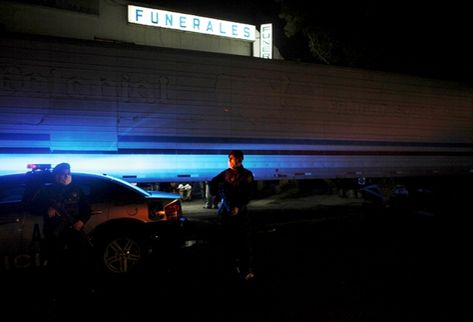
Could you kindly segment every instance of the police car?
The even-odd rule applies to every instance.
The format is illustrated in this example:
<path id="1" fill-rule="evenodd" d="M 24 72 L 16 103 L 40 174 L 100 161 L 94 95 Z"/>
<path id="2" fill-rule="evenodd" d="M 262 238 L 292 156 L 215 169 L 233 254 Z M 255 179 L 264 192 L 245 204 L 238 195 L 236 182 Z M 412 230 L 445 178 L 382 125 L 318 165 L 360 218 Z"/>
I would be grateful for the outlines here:
<path id="1" fill-rule="evenodd" d="M 79 185 L 86 195 L 91 205 L 92 213 L 90 220 L 86 223 L 85 231 L 97 256 L 98 267 L 106 272 L 113 273 L 129 273 L 139 271 L 147 259 L 154 255 L 168 254 L 187 244 L 183 239 L 182 231 L 186 221 L 182 211 L 180 196 L 176 194 L 156 191 L 146 191 L 130 183 L 107 175 L 72 172 L 73 182 Z M 43 218 L 33 212 L 29 204 L 33 197 L 44 185 L 53 182 L 50 164 L 31 164 L 27 172 L 0 176 L 0 272 L 43 269 L 48 263 L 44 256 L 42 228 L 43 228 Z"/>

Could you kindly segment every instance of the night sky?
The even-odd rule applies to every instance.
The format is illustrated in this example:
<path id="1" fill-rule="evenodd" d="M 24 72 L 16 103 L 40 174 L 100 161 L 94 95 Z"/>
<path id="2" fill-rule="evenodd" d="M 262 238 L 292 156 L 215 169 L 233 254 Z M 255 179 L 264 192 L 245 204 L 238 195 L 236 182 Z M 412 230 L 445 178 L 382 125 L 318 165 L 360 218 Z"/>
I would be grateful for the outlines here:
<path id="1" fill-rule="evenodd" d="M 469 83 L 473 83 L 473 50 L 470 45 L 472 40 L 473 20 L 467 4 L 451 2 L 439 4 L 430 2 L 425 5 L 397 2 L 352 2 L 346 3 L 334 1 L 328 2 L 292 0 L 291 3 L 310 3 L 313 7 L 305 11 L 317 25 L 338 34 L 338 40 L 349 45 L 359 57 L 355 62 L 337 62 L 333 65 L 347 66 L 394 72 Z M 274 30 L 274 43 L 286 60 L 290 60 L 314 63 L 322 63 L 310 55 L 307 39 L 300 35 L 288 39 L 284 34 L 284 21 L 279 18 L 280 4 L 273 0 L 209 0 L 195 1 L 171 0 L 143 0 L 136 2 L 160 8 L 239 22 L 254 24 L 258 27 L 261 23 L 272 22 Z"/>

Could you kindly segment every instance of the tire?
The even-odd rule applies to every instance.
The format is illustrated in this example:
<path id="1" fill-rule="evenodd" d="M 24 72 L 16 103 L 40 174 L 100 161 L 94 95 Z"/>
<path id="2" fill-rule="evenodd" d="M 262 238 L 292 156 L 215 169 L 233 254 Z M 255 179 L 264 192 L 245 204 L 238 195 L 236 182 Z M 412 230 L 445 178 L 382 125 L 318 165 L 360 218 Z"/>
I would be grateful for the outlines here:
<path id="1" fill-rule="evenodd" d="M 111 235 L 101 240 L 98 247 L 97 258 L 100 269 L 106 273 L 125 275 L 132 274 L 140 271 L 143 269 L 146 255 L 146 251 L 142 241 L 133 235 L 115 234 L 116 235 Z"/>

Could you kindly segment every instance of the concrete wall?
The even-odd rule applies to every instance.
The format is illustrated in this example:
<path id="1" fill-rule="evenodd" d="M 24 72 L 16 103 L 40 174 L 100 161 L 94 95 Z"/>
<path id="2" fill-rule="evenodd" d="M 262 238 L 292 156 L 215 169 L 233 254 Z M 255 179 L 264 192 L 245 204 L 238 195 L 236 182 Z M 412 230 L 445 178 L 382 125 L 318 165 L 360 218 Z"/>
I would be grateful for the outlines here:
<path id="1" fill-rule="evenodd" d="M 76 39 L 115 41 L 149 46 L 164 47 L 221 53 L 246 56 L 253 56 L 253 43 L 244 41 L 214 36 L 137 25 L 127 23 L 127 1 L 94 0 L 98 2 L 98 14 L 86 13 L 43 6 L 6 1 L 0 1 L 0 25 L 5 31 L 29 34 L 44 35 Z"/>

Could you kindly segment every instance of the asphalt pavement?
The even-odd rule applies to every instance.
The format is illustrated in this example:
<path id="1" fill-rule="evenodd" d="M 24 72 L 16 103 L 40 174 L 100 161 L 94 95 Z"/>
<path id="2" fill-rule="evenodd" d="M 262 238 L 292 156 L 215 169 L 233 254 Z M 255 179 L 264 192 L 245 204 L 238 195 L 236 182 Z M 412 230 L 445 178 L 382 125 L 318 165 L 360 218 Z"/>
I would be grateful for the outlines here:
<path id="1" fill-rule="evenodd" d="M 255 279 L 249 282 L 222 266 L 222 249 L 219 242 L 216 210 L 203 208 L 204 202 L 199 198 L 183 203 L 183 212 L 195 226 L 190 226 L 197 237 L 201 237 L 200 243 L 186 249 L 176 257 L 170 268 L 158 260 L 148 267 L 145 273 L 129 277 L 107 277 L 95 276 L 90 288 L 78 286 L 70 276 L 64 281 L 67 292 L 55 302 L 50 302 L 44 294 L 48 291 L 40 276 L 34 276 L 13 288 L 15 300 L 6 312 L 16 320 L 35 319 L 56 321 L 96 319 L 102 321 L 146 321 L 150 318 L 162 321 L 218 321 L 301 322 L 305 321 L 364 322 L 471 321 L 473 315 L 468 298 L 471 279 L 470 249 L 467 242 L 471 240 L 466 227 L 425 212 L 414 212 L 375 205 L 355 197 L 343 198 L 336 194 L 317 194 L 305 195 L 295 191 L 287 191 L 251 201 L 249 206 L 256 228 L 253 236 Z"/>
<path id="2" fill-rule="evenodd" d="M 316 210 L 337 207 L 348 207 L 357 208 L 366 205 L 366 201 L 361 198 L 351 197 L 342 197 L 337 194 L 332 193 L 328 194 L 317 194 L 313 193 L 307 194 L 302 194 L 296 190 L 289 190 L 284 192 L 270 195 L 265 197 L 252 200 L 248 206 L 251 214 L 258 215 L 271 213 L 275 215 L 283 213 L 288 215 L 287 220 L 291 220 L 291 216 L 297 221 L 297 213 L 303 213 L 308 216 L 308 220 L 319 218 L 324 214 Z M 194 200 L 182 202 L 183 211 L 184 215 L 192 220 L 203 221 L 209 221 L 216 220 L 217 216 L 216 209 L 209 209 L 204 206 L 204 200 L 200 199 L 192 199 Z"/>
<path id="3" fill-rule="evenodd" d="M 218 246 L 202 252 L 197 248 L 187 265 L 196 269 L 190 276 L 199 290 L 191 302 L 199 320 L 234 321 L 412 321 L 463 321 L 471 321 L 473 312 L 466 297 L 472 284 L 471 272 L 472 266 L 466 254 L 470 252 L 471 238 L 468 233 L 468 208 L 448 202 L 429 203 L 410 209 L 405 203 L 382 205 L 354 197 L 342 197 L 336 194 L 315 194 L 305 195 L 293 190 L 254 200 L 248 205 L 256 227 L 254 238 L 256 279 L 253 284 L 232 282 L 225 278 L 225 274 L 217 269 L 219 260 Z M 215 209 L 204 209 L 201 199 L 183 203 L 183 211 L 190 221 L 215 225 L 217 216 Z M 209 299 L 216 305 L 214 312 L 206 306 Z M 235 305 L 227 304 L 226 297 Z"/>

